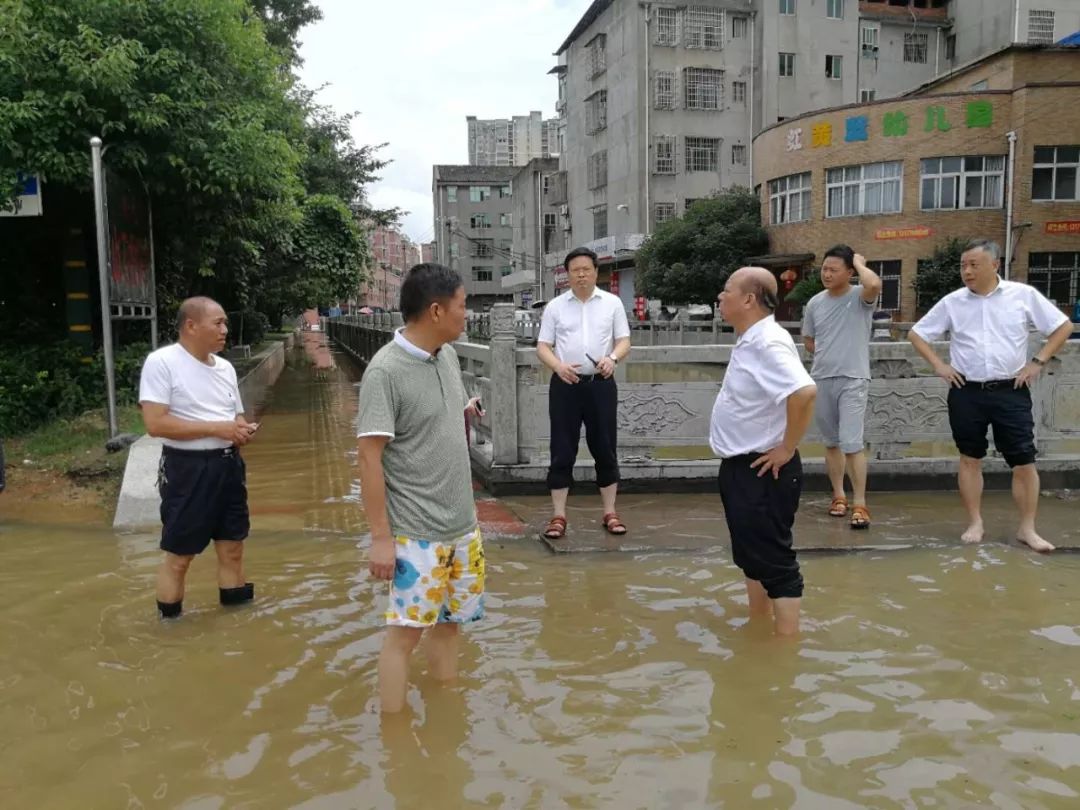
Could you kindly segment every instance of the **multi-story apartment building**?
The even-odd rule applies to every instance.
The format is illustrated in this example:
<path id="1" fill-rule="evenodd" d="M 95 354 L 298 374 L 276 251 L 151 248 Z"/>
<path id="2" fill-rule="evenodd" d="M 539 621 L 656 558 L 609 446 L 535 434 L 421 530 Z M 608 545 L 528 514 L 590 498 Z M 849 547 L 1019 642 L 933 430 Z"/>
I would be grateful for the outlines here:
<path id="1" fill-rule="evenodd" d="M 396 229 L 377 226 L 369 232 L 368 237 L 372 252 L 372 264 L 368 272 L 368 279 L 358 290 L 358 305 L 395 312 L 399 306 L 401 281 L 407 270 L 421 261 L 421 249 Z"/>
<path id="2" fill-rule="evenodd" d="M 567 188 L 567 217 L 573 243 L 585 243 L 623 235 L 631 242 L 647 235 L 658 223 L 681 214 L 696 200 L 731 185 L 749 185 L 756 172 L 753 138 L 762 129 L 815 109 L 887 99 L 949 73 L 971 60 L 1007 45 L 1014 40 L 1055 41 L 1080 27 L 1080 3 L 1075 0 L 690 0 L 689 4 L 627 0 L 595 0 L 558 50 L 559 112 L 565 116 L 565 144 L 560 161 Z M 621 273 L 624 291 L 633 284 L 629 267 Z"/>
<path id="3" fill-rule="evenodd" d="M 436 242 L 432 241 L 421 244 L 421 257 L 423 262 L 428 263 L 436 261 Z"/>
<path id="4" fill-rule="evenodd" d="M 546 158 L 558 153 L 558 119 L 544 119 L 539 111 L 532 111 L 528 116 L 514 116 L 508 119 L 478 119 L 474 116 L 467 116 L 469 163 L 475 166 L 521 166 L 536 158 Z"/>
<path id="5" fill-rule="evenodd" d="M 458 270 L 465 282 L 468 306 L 473 311 L 485 311 L 495 302 L 513 300 L 513 295 L 503 289 L 501 279 L 514 273 L 512 181 L 519 168 L 511 166 L 482 166 L 436 165 L 433 169 L 434 226 L 437 261 Z"/>
<path id="6" fill-rule="evenodd" d="M 781 295 L 817 267 L 825 250 L 840 241 L 854 246 L 884 278 L 880 308 L 907 322 L 923 311 L 914 286 L 920 263 L 949 238 L 991 238 L 1003 247 L 1002 275 L 1032 284 L 1070 314 L 1080 299 L 1080 94 L 1080 47 L 1013 45 L 898 98 L 820 110 L 773 125 L 756 136 L 755 184 L 761 189 L 762 218 L 770 237 L 771 256 L 754 258 L 779 276 Z"/>
<path id="7" fill-rule="evenodd" d="M 551 185 L 558 172 L 558 160 L 554 158 L 532 160 L 515 174 L 512 181 L 513 273 L 502 278 L 503 289 L 513 293 L 516 303 L 526 308 L 536 300 L 548 300 L 554 289 L 554 276 L 544 272 L 544 254 L 564 253 L 566 248 L 565 233 L 560 224 L 560 201 L 556 202 L 557 191 Z"/>

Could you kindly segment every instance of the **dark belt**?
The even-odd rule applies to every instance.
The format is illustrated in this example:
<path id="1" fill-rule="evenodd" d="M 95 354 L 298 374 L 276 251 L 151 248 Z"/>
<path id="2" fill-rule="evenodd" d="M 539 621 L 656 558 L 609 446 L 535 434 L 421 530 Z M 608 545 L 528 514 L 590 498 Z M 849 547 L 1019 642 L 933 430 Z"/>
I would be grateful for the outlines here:
<path id="1" fill-rule="evenodd" d="M 164 455 L 186 456 L 193 457 L 231 457 L 237 454 L 239 450 L 235 445 L 225 448 L 203 449 L 185 449 L 177 448 L 167 445 L 163 445 L 162 450 Z"/>
<path id="2" fill-rule="evenodd" d="M 596 379 L 603 379 L 597 374 L 582 375 L 580 373 L 578 376 L 578 383 L 585 383 L 594 381 Z"/>
<path id="3" fill-rule="evenodd" d="M 1015 388 L 1015 378 L 1007 379 L 983 381 L 965 381 L 965 387 L 977 388 L 984 390 L 995 390 L 1005 388 Z"/>

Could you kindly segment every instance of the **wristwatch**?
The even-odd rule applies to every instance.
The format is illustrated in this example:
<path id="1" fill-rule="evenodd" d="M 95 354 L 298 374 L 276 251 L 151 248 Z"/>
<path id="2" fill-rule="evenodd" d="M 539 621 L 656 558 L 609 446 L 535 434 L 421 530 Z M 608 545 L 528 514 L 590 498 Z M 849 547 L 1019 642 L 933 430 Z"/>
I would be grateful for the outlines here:
<path id="1" fill-rule="evenodd" d="M 1033 356 L 1030 361 L 1041 367 L 1045 366 L 1046 362 L 1037 356 Z"/>
<path id="2" fill-rule="evenodd" d="M 613 353 L 609 355 L 609 359 L 613 362 L 613 364 L 617 365 L 619 361 L 617 356 Z"/>

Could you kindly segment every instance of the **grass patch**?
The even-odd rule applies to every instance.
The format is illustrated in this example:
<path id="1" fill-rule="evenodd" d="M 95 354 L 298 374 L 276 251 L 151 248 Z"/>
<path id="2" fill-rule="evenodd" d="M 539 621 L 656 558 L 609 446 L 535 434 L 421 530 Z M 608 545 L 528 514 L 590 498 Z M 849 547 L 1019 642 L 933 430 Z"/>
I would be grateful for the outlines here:
<path id="1" fill-rule="evenodd" d="M 75 478 L 103 477 L 123 471 L 127 455 L 126 451 L 110 454 L 105 451 L 104 445 L 108 437 L 107 416 L 105 410 L 93 410 L 71 419 L 54 420 L 29 433 L 9 440 L 6 449 L 8 464 L 24 466 L 24 460 L 29 460 L 31 468 L 61 472 Z M 118 421 L 120 432 L 143 433 L 143 428 L 137 404 L 118 407 Z"/>

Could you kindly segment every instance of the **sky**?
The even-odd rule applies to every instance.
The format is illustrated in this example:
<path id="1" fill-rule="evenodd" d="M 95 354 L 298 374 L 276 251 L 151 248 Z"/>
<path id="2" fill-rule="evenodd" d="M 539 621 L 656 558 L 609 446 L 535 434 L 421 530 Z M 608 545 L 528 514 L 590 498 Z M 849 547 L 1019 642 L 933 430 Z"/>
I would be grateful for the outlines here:
<path id="1" fill-rule="evenodd" d="M 466 115 L 500 119 L 540 109 L 546 118 L 553 117 L 557 91 L 556 78 L 546 74 L 557 62 L 553 54 L 591 4 L 588 0 L 415 0 L 317 0 L 325 18 L 301 31 L 302 80 L 310 89 L 325 86 L 318 99 L 341 113 L 358 112 L 352 131 L 357 144 L 387 143 L 380 154 L 391 161 L 369 193 L 375 207 L 399 207 L 408 212 L 401 221 L 402 230 L 418 243 L 433 238 L 432 167 L 436 163 L 468 164 Z"/>

